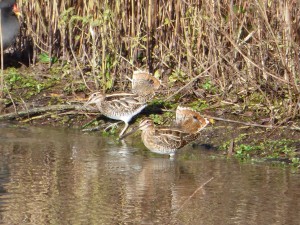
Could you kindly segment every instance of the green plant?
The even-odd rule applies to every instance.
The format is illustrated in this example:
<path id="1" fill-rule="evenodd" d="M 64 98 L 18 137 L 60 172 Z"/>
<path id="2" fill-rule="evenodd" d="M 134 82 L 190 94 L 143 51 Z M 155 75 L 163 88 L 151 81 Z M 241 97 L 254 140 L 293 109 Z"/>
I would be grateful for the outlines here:
<path id="1" fill-rule="evenodd" d="M 291 162 L 292 160 L 292 165 L 295 167 L 300 167 L 300 158 L 296 157 L 292 158 Z"/>
<path id="2" fill-rule="evenodd" d="M 177 69 L 176 70 L 175 69 L 169 77 L 169 81 L 170 83 L 174 83 L 178 81 L 180 82 L 184 82 L 187 78 L 187 77 L 186 73 L 181 70 Z"/>
<path id="3" fill-rule="evenodd" d="M 151 114 L 150 117 L 153 121 L 155 124 L 163 124 L 164 123 L 163 116 L 158 114 Z"/>
<path id="4" fill-rule="evenodd" d="M 250 145 L 244 144 L 240 144 L 242 145 L 238 145 L 236 148 L 235 156 L 240 159 L 249 159 L 253 154 L 257 154 L 257 151 L 261 151 L 262 149 L 261 150 L 260 146 Z"/>
<path id="5" fill-rule="evenodd" d="M 206 80 L 206 82 L 202 84 L 202 88 L 206 90 L 211 90 L 212 86 L 213 88 L 211 81 L 210 80 Z"/>
<path id="6" fill-rule="evenodd" d="M 13 91 L 11 90 L 17 91 L 21 91 L 22 95 L 21 97 L 22 97 L 26 99 L 30 98 L 30 97 L 39 93 L 43 90 L 52 86 L 56 84 L 59 80 L 56 79 L 56 78 L 44 80 L 45 81 L 34 79 L 36 78 L 28 74 L 26 75 L 20 74 L 16 69 L 12 69 L 12 68 L 5 71 L 5 79 L 6 87 L 7 87 L 6 91 Z"/>
<path id="7" fill-rule="evenodd" d="M 195 101 L 194 100 L 191 104 L 190 102 L 190 108 L 191 106 L 194 110 L 199 111 L 200 111 L 208 107 L 209 106 L 207 102 L 204 100 L 199 99 Z"/>
<path id="8" fill-rule="evenodd" d="M 235 157 L 236 157 L 242 160 L 249 159 L 253 157 L 267 158 L 276 159 L 282 159 L 282 158 L 290 160 L 293 165 L 293 162 L 297 163 L 297 157 L 295 157 L 295 146 L 296 140 L 285 139 L 277 140 L 256 141 L 252 143 L 244 143 L 244 139 L 248 136 L 246 135 L 240 135 L 234 139 L 234 146 Z M 222 144 L 219 148 L 221 150 L 226 150 L 230 147 L 231 140 Z"/>
<path id="9" fill-rule="evenodd" d="M 58 58 L 56 57 L 51 57 L 46 53 L 42 53 L 38 55 L 39 62 L 44 63 L 49 63 L 53 64 L 57 62 L 58 60 Z"/>

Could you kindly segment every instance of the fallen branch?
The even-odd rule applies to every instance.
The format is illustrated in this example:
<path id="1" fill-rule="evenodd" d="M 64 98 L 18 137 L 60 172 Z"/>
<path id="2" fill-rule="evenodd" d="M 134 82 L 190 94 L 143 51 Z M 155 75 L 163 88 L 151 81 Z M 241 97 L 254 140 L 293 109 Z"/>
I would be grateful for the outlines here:
<path id="1" fill-rule="evenodd" d="M 266 128 L 270 128 L 272 129 L 276 127 L 277 128 L 276 126 L 269 125 L 265 125 L 254 123 L 240 121 L 228 119 L 217 117 L 209 116 L 207 116 L 205 117 L 210 118 L 215 120 L 227 122 L 240 124 L 248 126 L 257 127 Z"/>
<path id="2" fill-rule="evenodd" d="M 10 113 L 2 115 L 0 115 L 0 120 L 12 120 L 18 118 L 29 117 L 38 114 L 46 113 L 56 111 L 76 110 L 82 110 L 82 106 L 80 105 L 51 105 L 53 106 L 48 106 L 30 109 L 25 111 L 22 111 L 14 113 Z"/>
<path id="3" fill-rule="evenodd" d="M 276 129 L 280 128 L 281 129 L 285 129 L 297 131 L 300 131 L 300 127 L 293 125 L 289 126 L 273 125 L 265 125 L 254 123 L 239 121 L 228 119 L 218 117 L 208 116 L 205 115 L 205 117 L 220 121 L 228 122 L 233 123 L 240 124 L 251 127 L 258 127 L 270 129 Z"/>
<path id="4" fill-rule="evenodd" d="M 23 123 L 27 123 L 31 121 L 40 119 L 48 117 L 52 115 L 52 113 L 46 113 L 41 115 L 35 116 L 33 116 L 29 118 L 22 120 Z"/>

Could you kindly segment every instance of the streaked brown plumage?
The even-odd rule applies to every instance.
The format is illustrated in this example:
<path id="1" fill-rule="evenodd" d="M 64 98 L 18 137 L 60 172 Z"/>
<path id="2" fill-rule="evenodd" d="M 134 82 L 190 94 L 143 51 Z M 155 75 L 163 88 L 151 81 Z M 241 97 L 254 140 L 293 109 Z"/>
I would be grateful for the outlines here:
<path id="1" fill-rule="evenodd" d="M 205 128 L 205 127 L 207 124 L 207 119 L 200 115 L 200 113 L 195 110 L 191 109 L 193 108 L 178 106 L 176 110 L 176 121 L 175 119 L 176 124 L 182 128 L 185 132 L 191 133 L 195 133 L 200 131 Z"/>
<path id="2" fill-rule="evenodd" d="M 179 149 L 198 138 L 201 130 L 207 126 L 209 122 L 206 118 L 202 117 L 198 112 L 190 108 L 178 106 L 176 113 L 175 127 L 155 127 L 152 120 L 146 119 L 140 122 L 139 128 L 142 132 L 141 137 L 144 144 L 150 151 L 161 154 L 168 154 L 172 157 L 178 149 Z"/>
<path id="3" fill-rule="evenodd" d="M 149 73 L 144 71 L 134 71 L 133 74 L 131 81 L 132 81 L 132 92 L 137 95 L 140 96 L 140 99 L 146 102 L 152 99 L 156 93 L 161 84 L 160 80 L 159 80 L 153 76 Z"/>
<path id="4" fill-rule="evenodd" d="M 134 94 L 122 93 L 115 94 L 108 96 L 99 92 L 96 92 L 91 95 L 87 101 L 84 106 L 90 105 L 91 104 L 95 104 L 100 112 L 104 115 L 111 119 L 120 120 L 124 121 L 125 125 L 124 129 L 121 131 L 120 136 L 127 130 L 128 124 L 133 117 L 139 113 L 147 106 L 145 102 L 140 102 L 138 96 Z"/>
<path id="5" fill-rule="evenodd" d="M 121 93 L 105 94 L 98 92 L 91 94 L 88 100 L 84 106 L 95 104 L 100 112 L 104 115 L 112 119 L 124 121 L 125 125 L 124 129 L 121 131 L 120 136 L 122 136 L 128 127 L 128 124 L 132 118 L 143 110 L 147 106 L 147 102 L 150 101 L 155 94 L 155 91 L 159 88 L 160 82 L 154 77 L 150 74 L 146 72 L 139 71 L 133 73 L 132 82 L 132 93 Z"/>

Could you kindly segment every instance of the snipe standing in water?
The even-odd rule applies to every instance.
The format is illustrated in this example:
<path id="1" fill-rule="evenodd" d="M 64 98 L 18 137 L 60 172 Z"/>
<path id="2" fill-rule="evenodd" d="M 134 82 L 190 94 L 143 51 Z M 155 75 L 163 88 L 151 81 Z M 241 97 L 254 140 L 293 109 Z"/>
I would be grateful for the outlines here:
<path id="1" fill-rule="evenodd" d="M 175 119 L 176 126 L 172 127 L 155 127 L 153 121 L 149 119 L 145 119 L 141 121 L 138 127 L 142 132 L 141 137 L 144 144 L 149 150 L 155 153 L 162 154 L 169 154 L 172 158 L 176 151 L 191 142 L 195 140 L 199 137 L 201 131 L 208 125 L 209 121 L 205 118 L 200 115 L 200 113 L 190 108 L 178 106 L 176 112 L 176 121 Z M 134 132 L 135 130 L 122 137 L 123 138 Z"/>
<path id="2" fill-rule="evenodd" d="M 138 114 L 146 107 L 151 95 L 151 99 L 154 96 L 155 92 L 158 88 L 160 83 L 157 79 L 150 74 L 146 72 L 135 72 L 133 76 L 132 82 L 139 83 L 138 85 L 133 85 L 133 91 L 136 93 L 116 93 L 108 95 L 98 92 L 91 94 L 88 100 L 84 105 L 85 108 L 88 105 L 95 104 L 100 112 L 107 117 L 112 119 L 124 121 L 125 125 L 119 136 L 122 136 L 128 127 L 130 121 L 134 116 Z M 143 88 L 148 87 L 145 89 Z"/>

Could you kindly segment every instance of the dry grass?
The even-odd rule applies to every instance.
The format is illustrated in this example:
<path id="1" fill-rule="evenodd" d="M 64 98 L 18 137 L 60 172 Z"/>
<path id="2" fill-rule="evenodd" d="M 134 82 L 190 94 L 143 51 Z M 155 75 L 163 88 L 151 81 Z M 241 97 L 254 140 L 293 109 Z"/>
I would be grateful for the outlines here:
<path id="1" fill-rule="evenodd" d="M 294 118 L 298 114 L 299 92 L 299 79 L 300 3 L 296 1 L 261 1 L 255 0 L 245 1 L 241 0 L 229 1 L 212 0 L 204 1 L 189 0 L 185 1 L 131 0 L 117 1 L 101 0 L 54 0 L 50 1 L 38 0 L 34 1 L 18 0 L 24 14 L 24 22 L 26 26 L 26 36 L 31 37 L 34 43 L 34 60 L 41 51 L 71 63 L 81 72 L 81 78 L 86 82 L 93 82 L 96 86 L 105 89 L 110 88 L 120 81 L 124 80 L 124 75 L 131 74 L 133 69 L 145 67 L 151 71 L 162 70 L 163 80 L 169 81 L 169 86 L 176 84 L 184 85 L 194 78 L 199 77 L 189 86 L 194 88 L 197 94 L 206 84 L 206 92 L 218 98 L 233 101 L 258 110 L 262 107 L 266 108 L 271 117 L 278 118 Z M 88 66 L 91 72 L 87 73 L 82 72 Z"/>

